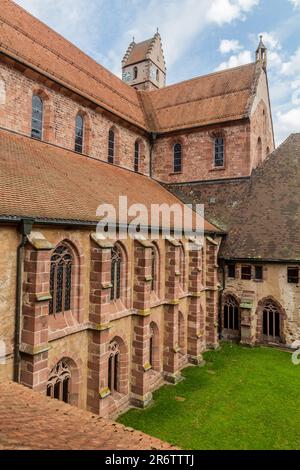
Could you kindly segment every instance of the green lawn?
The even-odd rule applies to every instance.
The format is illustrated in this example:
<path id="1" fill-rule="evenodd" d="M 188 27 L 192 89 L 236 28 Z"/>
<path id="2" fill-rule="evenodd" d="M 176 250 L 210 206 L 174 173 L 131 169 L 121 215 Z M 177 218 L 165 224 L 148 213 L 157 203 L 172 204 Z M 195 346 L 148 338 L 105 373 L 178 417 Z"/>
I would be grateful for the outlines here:
<path id="1" fill-rule="evenodd" d="M 185 380 L 174 386 L 164 386 L 154 394 L 154 404 L 146 410 L 131 410 L 119 418 L 119 422 L 169 442 L 184 449 L 300 449 L 300 367 L 292 364 L 290 354 L 276 349 L 262 348 L 250 349 L 224 343 L 220 350 L 205 353 L 206 367 L 188 367 L 183 372 Z"/>

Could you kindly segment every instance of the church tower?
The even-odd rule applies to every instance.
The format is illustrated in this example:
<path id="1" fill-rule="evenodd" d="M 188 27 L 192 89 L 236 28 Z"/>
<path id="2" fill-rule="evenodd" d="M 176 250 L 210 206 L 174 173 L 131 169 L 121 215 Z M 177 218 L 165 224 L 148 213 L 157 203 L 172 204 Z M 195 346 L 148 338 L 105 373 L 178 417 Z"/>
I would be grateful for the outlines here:
<path id="1" fill-rule="evenodd" d="M 133 40 L 129 46 L 122 62 L 122 73 L 123 81 L 138 90 L 153 90 L 161 88 L 166 85 L 166 67 L 162 45 L 161 37 L 158 31 L 153 38 L 139 43 L 137 43 Z"/>

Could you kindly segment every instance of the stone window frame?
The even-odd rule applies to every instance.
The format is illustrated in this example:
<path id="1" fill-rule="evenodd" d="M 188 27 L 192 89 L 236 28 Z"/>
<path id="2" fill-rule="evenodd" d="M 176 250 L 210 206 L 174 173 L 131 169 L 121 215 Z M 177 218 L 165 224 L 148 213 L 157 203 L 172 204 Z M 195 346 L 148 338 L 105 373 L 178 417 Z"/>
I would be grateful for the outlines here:
<path id="1" fill-rule="evenodd" d="M 129 261 L 127 249 L 125 245 L 118 240 L 113 246 L 118 248 L 121 257 L 120 270 L 120 294 L 119 298 L 110 297 L 110 302 L 118 305 L 118 310 L 122 310 L 125 308 L 129 308 L 129 296 L 130 294 L 128 288 L 130 282 L 129 275 Z M 113 255 L 113 247 L 110 254 Z M 112 278 L 111 281 L 112 284 Z"/>
<path id="2" fill-rule="evenodd" d="M 222 129 L 218 130 L 210 133 L 210 137 L 212 146 L 212 166 L 211 170 L 214 171 L 221 171 L 226 169 L 227 165 L 227 139 L 226 132 Z M 220 138 L 224 139 L 223 140 L 223 165 L 221 166 L 216 166 L 215 163 L 215 149 L 216 139 Z"/>
<path id="3" fill-rule="evenodd" d="M 64 362 L 67 366 L 69 371 L 70 378 L 68 390 L 68 404 L 75 406 L 79 406 L 80 394 L 80 390 L 82 383 L 82 361 L 78 356 L 66 351 L 59 357 L 54 358 L 49 365 L 48 374 L 48 380 L 46 384 L 45 393 L 47 396 L 47 390 L 50 378 L 52 373 L 54 374 L 56 369 L 60 363 Z"/>
<path id="4" fill-rule="evenodd" d="M 169 150 L 172 156 L 171 167 L 170 175 L 174 175 L 174 176 L 178 175 L 183 174 L 184 170 L 185 154 L 186 149 L 185 146 L 185 140 L 183 136 L 178 136 L 170 139 L 170 141 L 168 145 Z M 180 171 L 175 172 L 174 169 L 174 149 L 176 144 L 180 144 L 181 146 L 181 171 L 179 172 Z"/>
<path id="5" fill-rule="evenodd" d="M 118 333 L 112 337 L 112 339 L 108 342 L 107 351 L 107 385 L 111 396 L 115 399 L 121 398 L 123 396 L 128 394 L 129 390 L 129 359 L 128 346 L 126 340 Z M 118 366 L 117 381 L 118 381 L 117 386 L 114 390 L 111 390 L 109 386 L 109 370 L 110 358 L 118 353 L 118 361 L 117 368 Z"/>
<path id="6" fill-rule="evenodd" d="M 82 323 L 84 318 L 83 317 L 83 289 L 85 262 L 85 258 L 82 252 L 80 244 L 77 240 L 72 237 L 68 237 L 64 239 L 57 240 L 54 249 L 49 252 L 50 261 L 54 252 L 58 246 L 63 245 L 67 246 L 71 252 L 73 260 L 72 269 L 71 299 L 71 308 L 68 312 L 60 313 L 58 312 L 54 314 L 49 315 L 50 320 L 55 323 L 51 326 L 56 329 L 55 325 L 57 319 L 58 321 L 60 317 L 64 317 L 70 313 L 75 318 L 78 323 Z M 50 269 L 49 271 L 49 292 L 50 290 Z"/>
<path id="7" fill-rule="evenodd" d="M 286 311 L 282 306 L 280 302 L 272 296 L 268 296 L 260 300 L 257 307 L 256 312 L 257 323 L 256 327 L 257 341 L 260 343 L 270 343 L 282 344 L 286 344 L 285 333 L 285 328 L 287 317 Z M 280 336 L 279 340 L 269 341 L 264 337 L 263 332 L 263 313 L 265 309 L 267 304 L 272 304 L 277 310 L 279 314 L 280 322 Z"/>
<path id="8" fill-rule="evenodd" d="M 227 292 L 223 295 L 222 302 L 222 331 L 223 331 L 229 334 L 236 335 L 238 332 L 240 335 L 241 327 L 241 318 L 240 301 L 236 295 L 235 295 L 231 292 Z M 232 317 L 233 321 L 232 322 L 233 326 L 237 326 L 239 328 L 226 328 L 225 325 L 225 309 L 226 305 L 229 306 L 236 308 L 236 312 L 233 312 Z M 230 326 L 230 315 L 229 317 L 230 312 L 228 312 L 228 326 Z M 235 317 L 237 313 L 237 318 L 235 318 Z"/>
<path id="9" fill-rule="evenodd" d="M 152 248 L 151 269 L 151 275 L 152 279 L 151 284 L 151 293 L 155 293 L 156 294 L 158 298 L 160 298 L 161 278 L 161 257 L 160 250 L 157 243 L 156 242 L 152 242 Z"/>

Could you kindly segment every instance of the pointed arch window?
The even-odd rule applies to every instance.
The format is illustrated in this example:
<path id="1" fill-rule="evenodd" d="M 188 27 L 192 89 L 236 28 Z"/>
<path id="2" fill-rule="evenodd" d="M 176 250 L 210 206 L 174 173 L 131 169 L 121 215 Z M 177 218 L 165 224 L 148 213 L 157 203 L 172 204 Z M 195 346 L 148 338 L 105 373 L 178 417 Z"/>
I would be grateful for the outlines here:
<path id="1" fill-rule="evenodd" d="M 152 367 L 154 363 L 154 331 L 153 324 L 150 324 L 150 330 L 149 347 L 149 363 Z"/>
<path id="2" fill-rule="evenodd" d="M 135 81 L 138 77 L 138 67 L 135 66 L 133 70 L 133 77 Z"/>
<path id="3" fill-rule="evenodd" d="M 49 314 L 63 313 L 71 309 L 72 272 L 73 257 L 69 248 L 64 245 L 59 245 L 52 254 L 50 272 L 50 288 L 51 300 L 49 304 Z"/>
<path id="4" fill-rule="evenodd" d="M 139 172 L 140 156 L 140 145 L 139 141 L 136 141 L 135 144 L 134 161 L 134 170 L 135 172 Z"/>
<path id="5" fill-rule="evenodd" d="M 231 296 L 228 296 L 224 304 L 223 315 L 223 321 L 224 329 L 229 330 L 235 331 L 239 331 L 240 322 L 239 319 L 239 307 L 237 302 L 235 298 Z"/>
<path id="6" fill-rule="evenodd" d="M 111 129 L 109 130 L 108 143 L 108 162 L 112 164 L 114 163 L 115 153 L 115 133 L 113 129 Z"/>
<path id="7" fill-rule="evenodd" d="M 180 143 L 176 143 L 174 146 L 173 153 L 175 154 L 173 155 L 174 163 L 173 161 L 174 171 L 176 173 L 180 173 L 182 170 L 182 146 Z"/>
<path id="8" fill-rule="evenodd" d="M 83 153 L 83 149 L 84 129 L 84 118 L 79 113 L 76 118 L 75 127 L 75 151 L 79 153 Z"/>
<path id="9" fill-rule="evenodd" d="M 265 340 L 270 341 L 279 342 L 281 334 L 280 319 L 280 314 L 278 309 L 274 303 L 270 302 L 265 305 L 263 312 L 263 335 Z"/>
<path id="10" fill-rule="evenodd" d="M 214 142 L 214 165 L 216 168 L 220 167 L 224 167 L 225 162 L 224 155 L 224 149 L 225 147 L 224 142 L 224 138 L 221 136 L 217 136 L 219 137 L 215 137 Z"/>
<path id="11" fill-rule="evenodd" d="M 37 95 L 33 95 L 32 100 L 32 120 L 31 133 L 31 137 L 38 140 L 42 140 L 43 134 L 43 100 Z"/>
<path id="12" fill-rule="evenodd" d="M 71 376 L 71 372 L 69 367 L 66 361 L 62 360 L 54 367 L 50 374 L 47 384 L 47 396 L 52 398 L 57 399 L 66 403 L 69 403 L 69 395 Z"/>
<path id="13" fill-rule="evenodd" d="M 117 341 L 113 341 L 109 346 L 109 352 L 108 375 L 108 387 L 112 393 L 115 392 L 119 392 L 120 390 L 120 352 L 119 345 Z"/>
<path id="14" fill-rule="evenodd" d="M 117 244 L 113 247 L 112 251 L 111 272 L 111 282 L 112 286 L 111 291 L 111 300 L 115 300 L 120 299 L 121 295 L 121 270 L 122 256 L 120 248 Z"/>
<path id="15" fill-rule="evenodd" d="M 185 256 L 185 252 L 183 244 L 181 243 L 180 245 L 179 264 L 180 280 L 179 278 L 180 285 L 183 290 L 185 289 L 185 263 L 186 259 Z"/>
<path id="16" fill-rule="evenodd" d="M 159 81 L 160 77 L 160 73 L 158 68 L 156 71 L 156 81 Z"/>
<path id="17" fill-rule="evenodd" d="M 157 245 L 154 242 L 153 245 L 151 255 L 151 275 L 152 279 L 151 284 L 151 291 L 156 293 L 159 294 L 159 268 L 160 264 L 159 259 L 159 253 Z"/>

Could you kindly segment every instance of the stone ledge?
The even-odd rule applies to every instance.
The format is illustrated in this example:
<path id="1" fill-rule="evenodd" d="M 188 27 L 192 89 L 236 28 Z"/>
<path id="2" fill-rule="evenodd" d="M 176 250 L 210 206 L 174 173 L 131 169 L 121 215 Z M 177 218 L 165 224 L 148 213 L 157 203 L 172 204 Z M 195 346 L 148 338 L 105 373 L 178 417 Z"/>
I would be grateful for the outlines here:
<path id="1" fill-rule="evenodd" d="M 20 353 L 27 354 L 25 355 L 35 356 L 44 353 L 44 352 L 48 352 L 51 348 L 48 344 L 48 343 L 38 346 L 27 345 L 23 343 L 20 347 Z"/>

